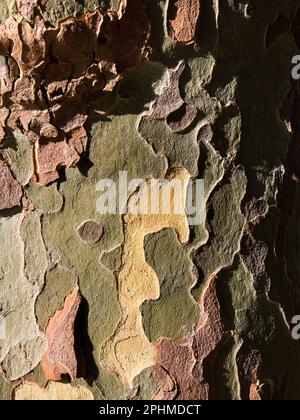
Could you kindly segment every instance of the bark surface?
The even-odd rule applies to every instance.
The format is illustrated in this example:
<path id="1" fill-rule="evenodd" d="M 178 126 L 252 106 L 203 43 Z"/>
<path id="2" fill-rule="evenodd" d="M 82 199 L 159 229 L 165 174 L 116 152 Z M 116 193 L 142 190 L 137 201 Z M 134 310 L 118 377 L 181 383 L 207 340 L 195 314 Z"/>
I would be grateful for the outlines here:
<path id="1" fill-rule="evenodd" d="M 0 399 L 161 399 L 174 400 L 197 399 L 253 400 L 300 399 L 300 340 L 295 340 L 293 318 L 300 314 L 300 96 L 298 83 L 291 78 L 292 58 L 300 51 L 300 0 L 0 0 Z M 99 214 L 97 183 L 105 178 L 117 182 L 121 171 L 127 171 L 128 182 L 138 179 L 140 183 L 124 200 L 129 205 L 137 202 L 140 191 L 154 180 L 204 180 L 205 221 L 197 225 L 189 225 L 186 215 L 171 214 Z"/>

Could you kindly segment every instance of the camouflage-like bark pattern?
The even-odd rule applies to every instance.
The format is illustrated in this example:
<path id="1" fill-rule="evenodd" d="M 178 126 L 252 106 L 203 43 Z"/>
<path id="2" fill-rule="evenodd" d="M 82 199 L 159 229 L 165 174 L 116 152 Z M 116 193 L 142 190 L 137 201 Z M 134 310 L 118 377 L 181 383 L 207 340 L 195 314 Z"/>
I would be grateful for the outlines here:
<path id="1" fill-rule="evenodd" d="M 231 400 L 300 399 L 300 343 L 291 335 L 292 317 L 300 313 L 300 219 L 299 215 L 300 139 L 300 98 L 297 83 L 291 79 L 291 60 L 300 50 L 298 0 L 4 0 L 0 2 L 0 314 L 6 325 L 6 339 L 0 337 L 0 399 L 226 399 Z M 100 215 L 96 210 L 96 183 L 102 179 L 118 180 L 119 171 L 127 171 L 129 180 L 204 178 L 206 218 L 203 225 L 189 226 L 186 217 L 173 215 Z"/>

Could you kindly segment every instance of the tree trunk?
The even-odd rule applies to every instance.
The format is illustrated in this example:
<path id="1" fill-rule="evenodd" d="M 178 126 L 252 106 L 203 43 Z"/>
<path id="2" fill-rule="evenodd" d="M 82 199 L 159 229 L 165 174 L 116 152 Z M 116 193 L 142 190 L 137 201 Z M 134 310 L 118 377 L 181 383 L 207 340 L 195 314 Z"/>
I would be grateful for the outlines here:
<path id="1" fill-rule="evenodd" d="M 0 399 L 262 400 L 300 399 L 300 189 L 300 98 L 296 67 L 300 43 L 300 0 L 64 0 L 1 0 L 0 9 Z M 154 202 L 154 183 L 161 202 Z M 193 201 L 189 202 L 189 186 L 193 185 Z M 185 212 L 174 209 L 181 203 Z M 163 210 L 168 196 L 169 208 Z M 198 217 L 192 218 L 191 206 Z"/>

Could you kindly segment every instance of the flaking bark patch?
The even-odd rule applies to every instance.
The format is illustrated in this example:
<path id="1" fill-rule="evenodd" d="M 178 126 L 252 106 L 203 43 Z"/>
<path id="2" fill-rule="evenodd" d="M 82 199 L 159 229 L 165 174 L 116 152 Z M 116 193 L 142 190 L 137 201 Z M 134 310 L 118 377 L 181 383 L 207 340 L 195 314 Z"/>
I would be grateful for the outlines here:
<path id="1" fill-rule="evenodd" d="M 17 181 L 12 175 L 9 169 L 4 162 L 0 161 L 0 183 L 1 187 L 0 192 L 0 210 L 7 210 L 16 207 L 20 206 L 21 200 L 23 194 L 21 185 Z"/>
<path id="2" fill-rule="evenodd" d="M 59 23 L 58 29 L 48 29 L 39 13 L 44 4 L 37 1 L 18 1 L 18 14 L 9 17 L 0 24 L 0 68 L 1 86 L 0 141 L 5 139 L 5 128 L 14 130 L 18 134 L 25 134 L 31 142 L 36 144 L 35 181 L 44 186 L 59 178 L 58 168 L 70 167 L 76 164 L 84 150 L 87 137 L 84 125 L 88 115 L 90 105 L 97 100 L 106 91 L 112 91 L 124 72 L 127 68 L 137 67 L 143 58 L 147 58 L 151 52 L 150 41 L 150 26 L 144 0 L 137 5 L 135 0 L 122 1 L 118 12 L 103 13 L 98 10 L 88 12 L 81 17 L 71 17 Z"/>
<path id="3" fill-rule="evenodd" d="M 81 299 L 78 287 L 76 287 L 70 295 L 66 298 L 64 306 L 62 310 L 58 310 L 49 322 L 45 333 L 48 344 L 47 351 L 43 357 L 41 363 L 47 380 L 60 381 L 62 374 L 68 374 L 73 381 L 76 377 L 77 369 L 77 362 L 74 347 L 74 323 Z"/>
<path id="4" fill-rule="evenodd" d="M 207 400 L 210 395 L 210 387 L 213 382 L 212 374 L 210 369 L 209 358 L 213 353 L 220 342 L 225 332 L 225 328 L 221 319 L 220 306 L 217 296 L 216 289 L 217 278 L 212 278 L 203 294 L 202 300 L 203 308 L 202 316 L 194 334 L 182 340 L 171 340 L 163 339 L 156 347 L 157 354 L 156 360 L 159 365 L 163 366 L 168 376 L 161 370 L 156 371 L 157 377 L 161 388 L 167 390 L 170 388 L 163 382 L 169 381 L 169 377 L 173 379 L 177 385 L 177 393 L 164 392 L 160 397 L 164 399 L 195 400 Z"/>
<path id="5" fill-rule="evenodd" d="M 200 14 L 200 0 L 171 0 L 169 6 L 169 23 L 172 35 L 175 40 L 179 42 L 186 43 L 192 42 L 195 38 Z"/>

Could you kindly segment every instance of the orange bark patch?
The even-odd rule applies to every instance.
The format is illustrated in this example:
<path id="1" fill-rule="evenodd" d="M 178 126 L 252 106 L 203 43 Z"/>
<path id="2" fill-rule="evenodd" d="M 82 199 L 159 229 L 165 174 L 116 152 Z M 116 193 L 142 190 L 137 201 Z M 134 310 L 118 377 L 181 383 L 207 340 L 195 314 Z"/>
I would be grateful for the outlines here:
<path id="1" fill-rule="evenodd" d="M 75 287 L 72 293 L 67 296 L 63 309 L 57 311 L 53 317 L 50 320 L 46 329 L 46 336 L 48 343 L 48 348 L 42 359 L 41 364 L 47 380 L 59 381 L 62 374 L 69 374 L 73 381 L 75 379 L 77 371 L 77 362 L 74 347 L 74 323 L 81 299 L 78 287 Z"/>
<path id="2" fill-rule="evenodd" d="M 168 18 L 171 30 L 172 37 L 178 42 L 187 43 L 191 42 L 195 39 L 197 30 L 200 13 L 200 0 L 171 0 L 168 12 Z"/>

